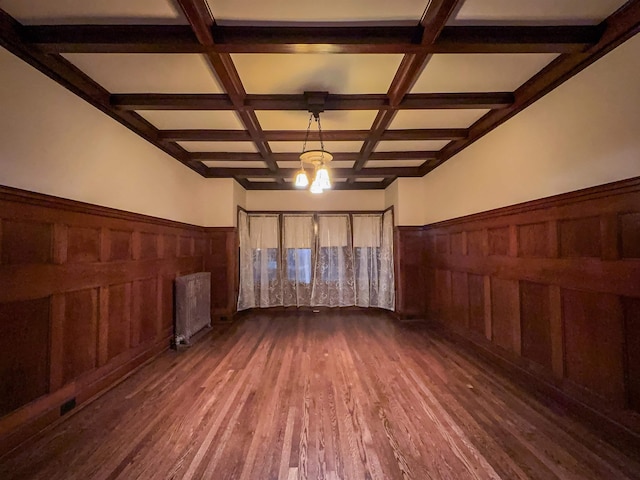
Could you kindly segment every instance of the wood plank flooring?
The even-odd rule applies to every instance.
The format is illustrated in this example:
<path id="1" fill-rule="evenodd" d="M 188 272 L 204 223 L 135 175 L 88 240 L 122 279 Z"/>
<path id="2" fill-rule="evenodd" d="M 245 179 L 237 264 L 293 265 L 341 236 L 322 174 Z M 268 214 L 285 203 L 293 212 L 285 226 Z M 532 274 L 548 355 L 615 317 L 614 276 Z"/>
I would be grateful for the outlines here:
<path id="1" fill-rule="evenodd" d="M 0 460 L 0 478 L 5 479 L 305 479 L 640 479 L 640 463 L 621 453 L 557 409 L 542 404 L 445 339 L 425 329 L 398 325 L 382 313 L 331 313 L 272 316 L 259 312 L 206 338 L 186 352 L 169 351 L 82 410 L 40 436 L 38 440 Z"/>

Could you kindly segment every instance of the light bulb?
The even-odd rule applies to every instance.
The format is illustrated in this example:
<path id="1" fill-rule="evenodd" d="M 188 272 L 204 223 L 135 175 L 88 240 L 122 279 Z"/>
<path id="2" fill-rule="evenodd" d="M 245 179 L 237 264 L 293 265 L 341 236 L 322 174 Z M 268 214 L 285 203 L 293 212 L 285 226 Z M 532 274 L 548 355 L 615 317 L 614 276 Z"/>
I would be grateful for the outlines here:
<path id="1" fill-rule="evenodd" d="M 294 183 L 295 187 L 303 188 L 307 186 L 308 186 L 309 182 L 307 175 L 304 169 L 300 169 L 296 174 Z"/>
<path id="2" fill-rule="evenodd" d="M 310 190 L 311 193 L 316 194 L 322 193 L 323 189 L 318 180 L 317 175 L 315 180 L 314 178 L 314 180 L 311 185 Z"/>
<path id="3" fill-rule="evenodd" d="M 329 175 L 328 170 L 323 164 L 316 172 L 316 180 L 319 184 L 322 189 L 331 189 L 331 184 Z"/>

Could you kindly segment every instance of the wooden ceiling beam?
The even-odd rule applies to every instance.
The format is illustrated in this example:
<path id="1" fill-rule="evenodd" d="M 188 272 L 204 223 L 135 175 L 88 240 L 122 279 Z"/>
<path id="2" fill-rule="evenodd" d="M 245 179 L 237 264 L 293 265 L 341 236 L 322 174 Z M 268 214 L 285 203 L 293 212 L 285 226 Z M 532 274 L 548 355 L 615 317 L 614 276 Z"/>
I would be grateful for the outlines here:
<path id="1" fill-rule="evenodd" d="M 242 161 L 247 162 L 252 161 L 264 161 L 263 157 L 258 153 L 230 152 L 187 152 L 189 159 L 195 161 Z M 400 160 L 433 160 L 438 158 L 439 151 L 390 151 L 388 152 L 372 152 L 368 160 L 380 160 L 389 161 Z M 335 152 L 333 155 L 333 161 L 357 161 L 360 157 L 360 152 Z M 291 152 L 289 153 L 272 153 L 271 157 L 275 162 L 290 161 L 299 161 L 299 153 Z"/>
<path id="2" fill-rule="evenodd" d="M 270 110 L 308 111 L 308 103 L 303 95 L 278 94 L 268 95 L 245 95 L 239 108 L 227 94 L 159 94 L 131 93 L 129 94 L 110 94 L 110 102 L 113 107 L 123 110 L 233 110 L 237 108 L 241 111 Z M 374 94 L 328 95 L 324 110 L 358 110 L 431 109 L 485 109 L 506 108 L 514 103 L 514 95 L 509 92 L 464 92 L 462 93 L 438 93 L 406 94 L 396 106 L 392 108 L 386 95 L 382 94 Z"/>
<path id="3" fill-rule="evenodd" d="M 268 169 L 264 168 L 222 168 L 208 167 L 207 176 L 213 178 L 226 178 L 232 176 L 244 178 L 256 177 L 271 178 L 292 178 L 299 169 L 295 168 L 279 169 L 277 173 L 272 172 Z M 383 177 L 391 175 L 405 177 L 411 177 L 420 176 L 419 167 L 385 167 L 381 168 L 366 168 L 357 172 L 352 169 L 344 168 L 330 168 L 330 173 L 333 178 Z"/>
<path id="4" fill-rule="evenodd" d="M 162 130 L 158 132 L 159 139 L 170 141 L 212 141 L 216 142 L 239 141 L 251 141 L 251 135 L 246 130 L 218 130 L 196 129 L 186 129 L 184 130 Z M 454 140 L 466 138 L 467 129 L 407 129 L 405 130 L 388 130 L 382 133 L 381 139 L 398 141 L 407 140 Z M 323 130 L 322 135 L 324 141 L 364 141 L 369 135 L 370 130 Z M 264 139 L 268 141 L 294 141 L 303 142 L 307 136 L 307 132 L 303 130 L 271 130 L 263 131 Z M 316 130 L 308 133 L 308 139 L 315 142 L 319 141 L 319 134 Z"/>
<path id="5" fill-rule="evenodd" d="M 467 138 L 451 142 L 442 150 L 437 162 L 423 165 L 421 172 L 425 174 L 432 170 L 518 113 L 566 81 L 636 34 L 640 31 L 640 0 L 631 0 L 599 25 L 603 32 L 599 42 L 583 52 L 561 55 L 526 82 L 514 92 L 514 103 L 507 108 L 491 111 L 477 121 L 470 127 Z"/>
<path id="6" fill-rule="evenodd" d="M 394 109 L 386 111 L 380 109 L 371 128 L 371 135 L 364 143 L 360 151 L 361 155 L 354 165 L 354 169 L 357 171 L 363 168 L 380 140 L 383 133 L 390 125 L 396 113 L 397 108 L 411 89 L 429 60 L 431 55 L 425 52 L 405 54 L 387 92 L 390 106 Z M 433 45 L 455 9 L 460 0 L 429 0 L 420 24 L 423 30 L 420 41 L 421 45 L 427 48 Z"/>
<path id="7" fill-rule="evenodd" d="M 233 103 L 243 124 L 250 135 L 256 147 L 270 170 L 276 172 L 278 167 L 271 157 L 271 151 L 268 145 L 263 139 L 261 127 L 257 118 L 255 112 L 242 109 L 246 93 L 232 60 L 229 54 L 212 52 L 208 52 L 206 56 L 221 85 Z M 212 28 L 215 24 L 206 0 L 177 0 L 200 44 L 207 47 L 212 47 L 215 43 L 212 33 Z"/>
<path id="8" fill-rule="evenodd" d="M 565 25 L 561 26 L 444 26 L 435 42 L 423 42 L 433 32 L 420 25 L 350 25 L 232 26 L 222 26 L 202 21 L 197 34 L 188 25 L 53 25 L 25 26 L 22 32 L 23 41 L 34 45 L 47 53 L 300 53 L 423 53 L 568 53 L 580 51 L 599 41 L 602 31 L 598 26 Z M 196 8 L 191 14 L 198 22 L 198 7 L 189 7 Z"/>
<path id="9" fill-rule="evenodd" d="M 386 188 L 385 184 L 382 182 L 356 182 L 352 183 L 340 182 L 332 184 L 332 190 L 373 190 Z M 295 187 L 292 182 L 277 183 L 273 182 L 248 182 L 247 190 L 301 190 Z"/>
<path id="10" fill-rule="evenodd" d="M 109 92 L 94 81 L 72 64 L 59 55 L 51 54 L 46 54 L 32 45 L 23 43 L 22 25 L 0 9 L 0 45 L 93 106 L 120 123 L 147 141 L 160 149 L 199 174 L 204 175 L 205 166 L 191 161 L 188 153 L 180 145 L 163 143 L 158 137 L 158 130 L 137 113 L 118 109 L 111 105 Z"/>

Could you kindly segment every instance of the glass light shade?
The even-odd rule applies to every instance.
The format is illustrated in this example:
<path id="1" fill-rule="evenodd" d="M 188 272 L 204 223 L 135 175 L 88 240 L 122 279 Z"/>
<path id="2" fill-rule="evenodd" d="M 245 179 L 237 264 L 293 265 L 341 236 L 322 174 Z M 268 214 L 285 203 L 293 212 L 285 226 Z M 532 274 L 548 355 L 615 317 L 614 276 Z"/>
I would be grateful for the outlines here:
<path id="1" fill-rule="evenodd" d="M 304 169 L 300 169 L 296 174 L 294 182 L 295 187 L 303 188 L 308 186 L 309 182 L 309 180 L 307 175 Z"/>
<path id="2" fill-rule="evenodd" d="M 316 172 L 316 180 L 319 184 L 322 189 L 331 189 L 331 184 L 329 175 L 328 170 L 323 164 Z"/>
<path id="3" fill-rule="evenodd" d="M 323 189 L 319 183 L 317 177 L 316 177 L 312 183 L 309 191 L 314 194 L 317 194 L 322 193 Z"/>

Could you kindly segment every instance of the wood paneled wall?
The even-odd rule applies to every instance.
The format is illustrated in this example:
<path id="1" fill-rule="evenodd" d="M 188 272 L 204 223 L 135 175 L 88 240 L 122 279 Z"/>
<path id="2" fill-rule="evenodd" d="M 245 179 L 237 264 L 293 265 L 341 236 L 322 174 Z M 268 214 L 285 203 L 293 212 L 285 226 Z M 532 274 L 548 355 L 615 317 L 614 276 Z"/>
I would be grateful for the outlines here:
<path id="1" fill-rule="evenodd" d="M 439 322 L 488 352 L 554 389 L 640 434 L 640 313 L 640 178 L 624 181 L 426 226 L 423 230 L 423 252 L 415 245 L 420 237 L 417 231 L 399 229 L 399 251 L 412 250 L 411 259 L 424 254 L 423 271 L 425 283 L 420 285 L 412 272 L 400 274 L 399 284 L 406 287 L 399 293 L 412 298 L 398 300 L 400 305 L 418 305 L 421 298 L 426 298 L 425 318 Z"/>
<path id="2" fill-rule="evenodd" d="M 233 228 L 203 228 L 8 188 L 0 186 L 0 353 L 0 455 L 61 416 L 60 406 L 72 398 L 80 404 L 113 384 L 142 363 L 168 347 L 173 333 L 174 309 L 173 281 L 176 276 L 204 270 L 212 271 L 212 316 L 229 318 L 234 312 L 237 262 L 236 234 Z"/>

